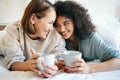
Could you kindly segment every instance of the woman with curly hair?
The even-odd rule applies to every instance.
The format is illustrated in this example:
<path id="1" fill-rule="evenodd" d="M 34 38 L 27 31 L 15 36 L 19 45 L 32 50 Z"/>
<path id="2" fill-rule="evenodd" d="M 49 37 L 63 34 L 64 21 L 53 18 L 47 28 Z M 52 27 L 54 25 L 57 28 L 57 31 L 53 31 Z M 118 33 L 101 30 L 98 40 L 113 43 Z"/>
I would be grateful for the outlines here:
<path id="1" fill-rule="evenodd" d="M 80 51 L 82 54 L 82 58 L 80 59 L 75 59 L 75 60 L 71 65 L 70 67 L 66 66 L 63 67 L 64 71 L 71 73 L 90 73 L 103 71 L 107 71 L 111 70 L 120 69 L 120 53 L 112 48 L 113 47 L 108 46 L 95 32 L 95 27 L 91 21 L 91 20 L 88 13 L 87 14 L 87 10 L 79 4 L 73 1 L 58 1 L 53 5 L 55 5 L 57 14 L 57 18 L 54 24 L 54 25 L 59 33 L 62 35 L 66 42 L 66 46 L 67 50 L 73 50 Z M 86 61 L 91 61 L 96 59 L 100 59 L 101 63 L 97 63 L 91 64 L 86 63 Z M 64 65 L 64 62 L 59 62 L 58 65 L 59 67 Z"/>

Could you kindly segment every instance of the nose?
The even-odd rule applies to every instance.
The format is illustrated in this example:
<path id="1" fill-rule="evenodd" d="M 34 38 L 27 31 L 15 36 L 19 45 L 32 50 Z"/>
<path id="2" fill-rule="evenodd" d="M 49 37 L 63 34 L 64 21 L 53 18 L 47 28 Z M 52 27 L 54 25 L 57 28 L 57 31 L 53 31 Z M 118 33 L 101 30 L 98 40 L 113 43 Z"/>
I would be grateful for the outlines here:
<path id="1" fill-rule="evenodd" d="M 61 26 L 60 29 L 61 32 L 64 32 L 65 31 L 65 27 L 63 26 Z"/>

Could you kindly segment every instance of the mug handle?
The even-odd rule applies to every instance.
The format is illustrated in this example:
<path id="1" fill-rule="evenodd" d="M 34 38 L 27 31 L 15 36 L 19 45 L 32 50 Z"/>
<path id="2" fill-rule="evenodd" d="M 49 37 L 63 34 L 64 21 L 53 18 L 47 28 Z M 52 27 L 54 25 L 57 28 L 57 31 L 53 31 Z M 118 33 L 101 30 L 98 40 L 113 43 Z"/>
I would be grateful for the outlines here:
<path id="1" fill-rule="evenodd" d="M 44 71 L 44 67 L 42 63 L 43 60 L 44 62 L 44 58 L 42 57 L 40 57 L 39 59 L 38 57 L 37 64 L 39 70 Z"/>

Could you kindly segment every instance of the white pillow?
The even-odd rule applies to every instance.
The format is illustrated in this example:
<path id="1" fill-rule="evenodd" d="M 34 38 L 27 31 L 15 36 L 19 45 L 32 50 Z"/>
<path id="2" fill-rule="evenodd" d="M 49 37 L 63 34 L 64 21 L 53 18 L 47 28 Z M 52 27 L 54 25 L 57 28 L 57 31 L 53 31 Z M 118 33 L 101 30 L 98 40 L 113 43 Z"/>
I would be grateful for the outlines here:
<path id="1" fill-rule="evenodd" d="M 93 18 L 93 23 L 96 25 L 97 29 L 97 33 L 111 46 L 116 49 L 120 51 L 120 22 L 115 18 L 109 15 L 103 15 L 105 16 L 101 15 L 98 15 L 100 16 L 95 16 L 97 17 Z"/>

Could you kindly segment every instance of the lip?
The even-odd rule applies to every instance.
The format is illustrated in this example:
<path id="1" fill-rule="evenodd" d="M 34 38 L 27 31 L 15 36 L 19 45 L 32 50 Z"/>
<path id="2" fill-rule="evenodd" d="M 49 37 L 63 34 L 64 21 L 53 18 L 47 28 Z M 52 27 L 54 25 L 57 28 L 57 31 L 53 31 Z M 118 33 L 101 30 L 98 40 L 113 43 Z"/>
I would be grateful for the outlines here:
<path id="1" fill-rule="evenodd" d="M 66 36 L 68 32 L 65 32 L 60 34 L 62 34 L 62 36 Z"/>
<path id="2" fill-rule="evenodd" d="M 45 32 L 46 37 L 49 33 L 50 32 Z"/>

